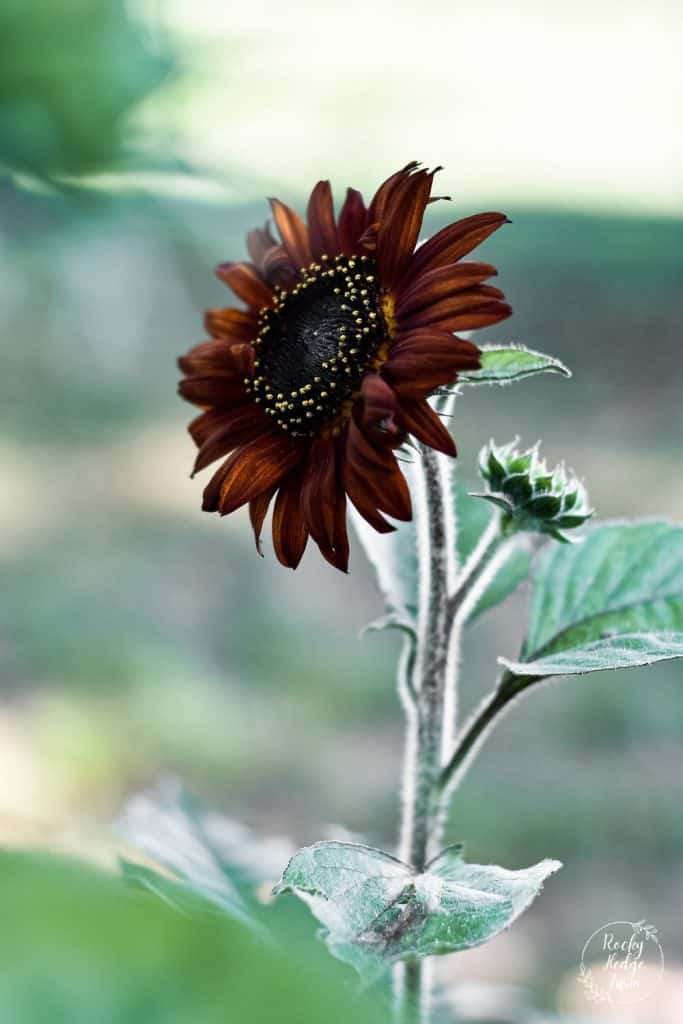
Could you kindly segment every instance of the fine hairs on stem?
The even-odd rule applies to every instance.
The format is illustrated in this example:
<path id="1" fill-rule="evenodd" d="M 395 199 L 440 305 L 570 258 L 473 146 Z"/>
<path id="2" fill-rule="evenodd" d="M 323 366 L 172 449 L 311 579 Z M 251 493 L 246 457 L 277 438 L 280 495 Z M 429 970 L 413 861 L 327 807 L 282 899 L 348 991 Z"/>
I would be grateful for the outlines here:
<path id="1" fill-rule="evenodd" d="M 413 658 L 403 660 L 413 668 L 413 686 L 400 685 L 401 693 L 412 692 L 412 701 L 403 703 L 408 707 L 403 785 L 403 813 L 401 843 L 401 857 L 418 871 L 423 871 L 430 856 L 437 852 L 443 827 L 445 803 L 440 797 L 438 784 L 444 761 L 444 752 L 450 748 L 455 710 L 455 671 L 457 664 L 457 646 L 449 608 L 449 598 L 455 588 L 455 513 L 451 499 L 451 467 L 447 460 L 427 447 L 421 446 L 416 485 L 416 509 L 420 587 L 418 601 L 418 626 Z M 397 1011 L 400 1019 L 409 1020 L 418 1013 L 423 1022 L 429 1019 L 429 990 L 423 961 L 413 961 L 398 970 L 396 978 Z"/>
<path id="2" fill-rule="evenodd" d="M 421 446 L 416 485 L 416 509 L 420 587 L 418 601 L 418 624 L 413 676 L 414 710 L 407 716 L 403 788 L 403 813 L 400 856 L 419 872 L 424 871 L 430 852 L 439 844 L 441 819 L 438 781 L 442 766 L 446 674 L 449 661 L 448 610 L 447 602 L 453 576 L 455 529 L 452 502 L 448 501 L 447 479 L 441 464 L 444 460 L 430 449 Z M 396 971 L 397 1019 L 408 1021 L 418 1016 L 425 1022 L 429 1017 L 429 987 L 425 984 L 424 963 L 415 960 Z"/>
<path id="3" fill-rule="evenodd" d="M 439 849 L 453 786 L 450 778 L 471 758 L 477 742 L 512 696 L 497 690 L 458 741 L 454 741 L 457 704 L 457 674 L 461 627 L 489 581 L 511 555 L 515 538 L 502 539 L 499 516 L 495 515 L 471 557 L 458 573 L 456 563 L 456 521 L 452 490 L 452 462 L 425 446 L 419 446 L 420 459 L 415 466 L 415 487 L 419 580 L 417 634 L 407 636 L 399 668 L 399 693 L 407 715 L 402 794 L 401 858 L 420 873 Z M 395 983 L 397 1021 L 418 1020 L 426 1024 L 430 1017 L 430 987 L 424 961 L 414 960 L 396 968 Z"/>

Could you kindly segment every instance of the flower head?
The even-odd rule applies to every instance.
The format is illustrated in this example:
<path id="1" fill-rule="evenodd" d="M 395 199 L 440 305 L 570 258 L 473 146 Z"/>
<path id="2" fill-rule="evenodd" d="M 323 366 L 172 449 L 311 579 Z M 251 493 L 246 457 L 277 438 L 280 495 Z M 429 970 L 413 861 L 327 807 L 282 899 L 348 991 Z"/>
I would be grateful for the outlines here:
<path id="1" fill-rule="evenodd" d="M 498 447 L 492 439 L 482 450 L 479 459 L 479 470 L 489 489 L 479 496 L 497 505 L 503 512 L 503 529 L 510 531 L 523 530 L 546 533 L 563 542 L 571 540 L 562 531 L 583 525 L 593 514 L 584 485 L 561 465 L 548 472 L 545 462 L 538 453 L 540 442 L 525 451 L 518 451 L 517 440 Z"/>
<path id="2" fill-rule="evenodd" d="M 271 206 L 280 241 L 266 228 L 248 233 L 249 262 L 221 263 L 216 272 L 242 302 L 243 308 L 209 309 L 204 322 L 211 337 L 181 358 L 181 395 L 204 410 L 188 428 L 199 449 L 194 472 L 225 457 L 204 491 L 203 509 L 225 515 L 248 503 L 257 546 L 270 502 L 275 498 L 272 529 L 276 555 L 286 567 L 298 565 L 310 534 L 327 560 L 346 572 L 348 558 L 346 499 L 380 533 L 395 529 L 385 517 L 411 519 L 410 495 L 394 453 L 410 436 L 439 451 L 456 455 L 454 440 L 427 400 L 438 388 L 455 383 L 459 371 L 479 367 L 478 346 L 454 334 L 495 323 L 511 315 L 501 291 L 483 282 L 497 272 L 489 264 L 460 261 L 508 219 L 500 213 L 483 213 L 449 225 L 415 250 L 434 175 L 413 162 L 385 181 L 367 207 L 358 191 L 350 189 L 336 218 L 329 181 L 318 182 L 309 198 L 306 223 L 294 210 L 273 198 Z"/>

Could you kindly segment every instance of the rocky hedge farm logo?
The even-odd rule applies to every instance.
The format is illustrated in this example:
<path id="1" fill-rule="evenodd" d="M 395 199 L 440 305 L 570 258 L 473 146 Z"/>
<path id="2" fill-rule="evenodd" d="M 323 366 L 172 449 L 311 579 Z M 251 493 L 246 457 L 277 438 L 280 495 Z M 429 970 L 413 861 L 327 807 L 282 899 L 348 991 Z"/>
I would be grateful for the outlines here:
<path id="1" fill-rule="evenodd" d="M 596 930 L 588 939 L 582 950 L 579 978 L 590 1000 L 618 1005 L 632 1004 L 643 1001 L 653 994 L 660 982 L 664 969 L 664 956 L 655 927 L 642 920 L 634 923 L 621 921 L 609 923 Z"/>

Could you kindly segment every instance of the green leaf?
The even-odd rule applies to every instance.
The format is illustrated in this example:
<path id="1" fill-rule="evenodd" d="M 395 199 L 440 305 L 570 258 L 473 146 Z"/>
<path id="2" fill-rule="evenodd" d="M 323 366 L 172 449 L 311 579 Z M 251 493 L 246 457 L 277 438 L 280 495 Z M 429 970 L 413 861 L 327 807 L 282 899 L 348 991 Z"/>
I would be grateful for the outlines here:
<path id="1" fill-rule="evenodd" d="M 570 370 L 558 359 L 517 344 L 512 343 L 505 346 L 499 345 L 483 346 L 481 350 L 481 369 L 459 372 L 459 383 L 470 385 L 479 384 L 505 384 L 544 372 L 558 373 L 566 377 L 572 376 Z"/>
<path id="2" fill-rule="evenodd" d="M 119 863 L 122 878 L 131 888 L 154 896 L 176 911 L 188 913 L 206 910 L 208 906 L 217 906 L 226 911 L 227 915 L 238 920 L 242 919 L 241 913 L 236 913 L 232 901 L 210 898 L 198 889 L 140 863 L 120 858 Z M 243 920 L 247 921 L 246 914 Z"/>
<path id="3" fill-rule="evenodd" d="M 515 675 L 548 676 L 634 667 L 683 656 L 683 528 L 666 520 L 605 523 L 588 529 L 581 544 L 549 547 L 541 557 L 535 577 L 528 633 L 518 662 L 500 659 Z"/>
<path id="4" fill-rule="evenodd" d="M 366 628 L 373 631 L 395 627 L 408 632 L 415 628 L 418 596 L 418 564 L 416 527 L 414 521 L 397 523 L 396 532 L 380 535 L 359 516 L 355 516 L 354 521 L 357 535 L 377 575 L 377 579 L 389 612 Z M 455 479 L 453 489 L 457 520 L 456 543 L 458 565 L 464 565 L 490 523 L 492 512 L 481 502 L 471 496 L 466 485 Z M 519 548 L 513 552 L 471 610 L 468 621 L 472 621 L 484 611 L 503 601 L 528 576 L 531 559 L 527 550 Z"/>
<path id="5" fill-rule="evenodd" d="M 0 36 L 2 40 L 2 73 L 0 77 L 0 163 L 19 173 L 26 173 L 51 180 L 56 176 L 81 174 L 121 167 L 132 161 L 126 122 L 130 114 L 165 79 L 171 68 L 171 53 L 160 52 L 161 36 L 154 41 L 121 0 L 67 0 L 39 5 L 21 0 L 4 0 L 0 12 Z"/>
<path id="6" fill-rule="evenodd" d="M 464 862 L 460 845 L 447 848 L 421 874 L 386 853 L 365 846 L 336 842 L 325 842 L 301 849 L 291 860 L 274 893 L 292 892 L 305 902 L 323 926 L 323 937 L 333 955 L 356 968 L 361 973 L 376 977 L 395 962 L 465 950 L 489 940 L 514 921 L 538 894 L 545 879 L 562 865 L 549 859 L 523 871 L 510 871 L 494 866 L 469 865 Z"/>
<path id="7" fill-rule="evenodd" d="M 513 662 L 500 658 L 501 663 L 517 675 L 541 676 L 583 674 L 599 671 L 646 666 L 662 660 L 670 660 L 683 657 L 683 631 L 675 633 L 634 633 L 578 645 L 574 648 L 525 662 Z"/>
<path id="8" fill-rule="evenodd" d="M 176 913 L 159 900 L 129 889 L 121 879 L 84 863 L 8 851 L 0 852 L 0 901 L 3 927 L 0 931 L 0 1020 L 5 1024 L 209 1024 L 348 1024 L 378 1024 L 387 1017 L 368 997 L 350 991 L 348 975 L 292 918 L 280 915 L 277 942 L 258 942 L 251 931 L 223 914 Z"/>
<path id="9" fill-rule="evenodd" d="M 137 796 L 130 801 L 117 823 L 117 831 L 130 849 L 144 856 L 146 864 L 135 863 L 130 854 L 120 860 L 124 877 L 134 886 L 152 892 L 178 909 L 193 909 L 200 903 L 211 905 L 256 931 L 261 931 L 261 908 L 256 893 L 262 883 L 271 883 L 279 875 L 282 865 L 291 855 L 293 847 L 287 840 L 275 838 L 258 840 L 242 825 L 227 818 L 210 812 L 175 780 L 167 780 L 154 790 Z"/>

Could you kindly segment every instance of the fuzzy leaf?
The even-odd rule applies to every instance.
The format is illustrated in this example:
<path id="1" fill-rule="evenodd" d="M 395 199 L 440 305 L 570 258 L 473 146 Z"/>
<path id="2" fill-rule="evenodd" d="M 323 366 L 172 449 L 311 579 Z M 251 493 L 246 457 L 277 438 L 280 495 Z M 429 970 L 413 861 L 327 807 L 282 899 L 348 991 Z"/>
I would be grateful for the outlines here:
<path id="1" fill-rule="evenodd" d="M 200 903 L 209 904 L 257 931 L 262 930 L 258 919 L 260 906 L 256 898 L 257 887 L 276 878 L 293 848 L 288 841 L 276 838 L 258 840 L 241 824 L 209 811 L 177 782 L 169 778 L 152 791 L 138 795 L 129 802 L 117 823 L 117 832 L 127 844 L 129 854 L 120 861 L 124 877 L 136 887 L 155 893 L 167 902 L 186 910 Z M 141 864 L 132 859 L 132 853 L 142 855 L 147 863 Z"/>
<path id="2" fill-rule="evenodd" d="M 500 662 L 517 675 L 541 676 L 583 674 L 592 672 L 645 666 L 663 660 L 669 660 L 683 657 L 683 630 L 676 633 L 657 632 L 624 634 L 615 638 L 609 638 L 579 645 L 574 648 L 535 659 L 529 662 L 512 662 L 501 657 Z"/>
<path id="3" fill-rule="evenodd" d="M 505 384 L 544 372 L 557 373 L 567 377 L 571 376 L 569 369 L 558 359 L 533 350 L 521 345 L 511 343 L 507 345 L 497 345 L 483 346 L 481 350 L 481 369 L 466 371 L 459 373 L 459 383 L 470 385 L 479 384 Z"/>
<path id="4" fill-rule="evenodd" d="M 542 887 L 543 881 L 562 865 L 549 859 L 523 871 L 508 871 L 498 867 L 465 864 L 459 844 L 444 851 L 421 873 L 415 873 L 412 868 L 386 853 L 364 846 L 328 841 L 301 849 L 292 859 L 274 893 L 291 891 L 306 903 L 323 926 L 323 937 L 333 955 L 356 968 L 363 975 L 377 976 L 397 961 L 455 952 L 484 943 L 513 922 L 532 901 Z"/>
<path id="5" fill-rule="evenodd" d="M 417 612 L 418 588 L 418 564 L 416 531 L 414 521 L 397 523 L 395 532 L 387 534 L 380 534 L 357 514 L 353 520 L 357 536 L 376 573 L 378 583 L 390 615 L 372 624 L 372 629 L 396 628 L 400 621 L 403 629 L 407 623 L 415 623 Z"/>
<path id="6" fill-rule="evenodd" d="M 534 582 L 528 633 L 518 662 L 500 659 L 515 675 L 549 676 L 634 667 L 683 656 L 683 527 L 664 520 L 607 523 L 587 529 L 582 544 L 549 547 L 540 558 Z"/>

